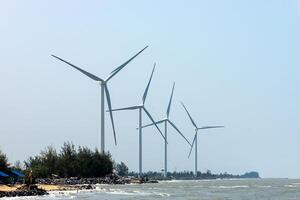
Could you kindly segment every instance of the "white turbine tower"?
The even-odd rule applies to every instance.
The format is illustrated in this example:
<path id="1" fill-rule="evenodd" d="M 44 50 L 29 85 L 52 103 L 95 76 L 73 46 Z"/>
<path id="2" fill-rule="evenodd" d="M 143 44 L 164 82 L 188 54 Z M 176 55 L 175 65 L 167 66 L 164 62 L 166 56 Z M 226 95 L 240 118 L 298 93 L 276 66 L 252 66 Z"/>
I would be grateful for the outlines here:
<path id="1" fill-rule="evenodd" d="M 130 62 L 135 58 L 149 46 L 147 46 L 141 50 L 131 58 L 121 65 L 112 71 L 106 79 L 102 79 L 70 63 L 65 60 L 54 55 L 51 55 L 55 58 L 69 65 L 79 71 L 93 80 L 98 82 L 100 84 L 101 88 L 101 138 L 101 152 L 105 154 L 105 101 L 105 96 L 107 97 L 106 98 L 109 110 L 111 110 L 111 101 L 109 91 L 107 85 L 108 81 L 112 78 L 120 71 Z M 117 144 L 116 140 L 116 136 L 114 122 L 112 112 L 110 112 L 110 116 L 113 130 L 115 144 Z"/>
<path id="2" fill-rule="evenodd" d="M 167 160 L 168 162 L 168 150 L 167 145 L 168 145 L 167 141 L 168 135 L 168 123 L 175 129 L 177 133 L 179 133 L 186 142 L 191 146 L 191 144 L 182 133 L 169 118 L 172 102 L 174 92 L 175 84 L 174 82 L 171 95 L 167 109 L 166 116 L 165 118 L 161 120 L 156 122 L 155 124 L 159 124 L 164 123 L 165 131 L 165 135 L 164 135 L 166 140 L 165 141 L 165 152 L 164 169 L 164 177 L 167 177 L 168 167 Z M 142 127 L 143 128 L 148 127 L 154 125 L 153 123 Z"/>
<path id="3" fill-rule="evenodd" d="M 198 162 L 198 158 L 197 154 L 198 148 L 197 150 L 198 146 L 197 141 L 198 131 L 204 129 L 221 128 L 225 127 L 223 126 L 208 126 L 198 127 L 192 118 L 188 111 L 182 101 L 181 103 L 182 105 L 190 119 L 195 128 L 195 133 L 191 148 L 189 154 L 188 158 L 189 157 L 190 157 L 194 144 L 195 146 L 195 169 L 194 173 L 195 177 L 197 177 L 198 167 L 197 169 L 198 165 L 197 167 Z"/>
<path id="4" fill-rule="evenodd" d="M 166 140 L 164 136 L 161 131 L 155 123 L 154 119 L 145 107 L 145 103 L 150 85 L 152 79 L 156 64 L 155 63 L 151 74 L 150 79 L 144 92 L 142 100 L 142 104 L 134 106 L 122 108 L 110 110 L 113 111 L 132 110 L 138 110 L 139 112 L 139 177 L 141 177 L 143 172 L 142 169 L 142 110 L 154 124 L 156 128 L 164 139 Z"/>

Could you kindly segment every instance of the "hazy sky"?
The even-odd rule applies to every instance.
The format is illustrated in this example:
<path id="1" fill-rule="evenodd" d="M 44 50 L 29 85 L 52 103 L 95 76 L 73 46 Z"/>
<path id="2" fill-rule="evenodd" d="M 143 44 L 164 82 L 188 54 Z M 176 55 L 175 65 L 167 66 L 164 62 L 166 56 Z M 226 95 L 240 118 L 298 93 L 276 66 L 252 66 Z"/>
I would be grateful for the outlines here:
<path id="1" fill-rule="evenodd" d="M 99 85 L 73 69 L 50 56 L 55 54 L 101 77 L 105 78 L 111 71 L 146 45 L 150 45 L 148 49 L 109 82 L 113 107 L 131 106 L 140 102 L 154 62 L 158 62 L 146 105 L 157 120 L 165 115 L 173 81 L 177 82 L 171 116 L 171 118 L 191 141 L 193 137 L 194 129 L 179 102 L 184 101 L 198 125 L 226 125 L 225 129 L 202 131 L 199 137 L 199 167 L 201 171 L 209 169 L 213 172 L 243 173 L 252 170 L 260 171 L 262 177 L 287 177 L 300 178 L 299 164 L 300 140 L 300 90 L 300 55 L 300 0 L 241 0 L 158 1 L 103 1 L 56 0 L 42 1 L 2 0 L 0 4 L 0 147 L 9 157 L 11 162 L 25 159 L 39 152 L 49 144 L 59 148 L 64 141 L 72 141 L 77 145 L 85 145 L 93 148 L 99 145 L 100 107 L 100 89 Z M 138 167 L 138 116 L 137 111 L 115 113 L 118 147 L 114 146 L 110 122 L 107 114 L 107 136 L 106 145 L 116 161 L 125 161 L 131 169 L 137 171 Z M 144 131 L 144 170 L 160 170 L 163 166 L 164 147 L 162 138 L 153 127 Z M 194 160 L 186 158 L 189 150 L 185 142 L 173 131 L 169 131 L 169 170 L 193 170 Z"/>

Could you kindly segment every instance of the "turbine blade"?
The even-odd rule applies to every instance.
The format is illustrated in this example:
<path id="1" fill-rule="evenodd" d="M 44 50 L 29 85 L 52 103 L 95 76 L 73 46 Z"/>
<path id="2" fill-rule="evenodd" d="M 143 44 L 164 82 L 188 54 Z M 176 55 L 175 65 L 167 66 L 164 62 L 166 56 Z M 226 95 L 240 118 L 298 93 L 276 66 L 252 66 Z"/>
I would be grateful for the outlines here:
<path id="1" fill-rule="evenodd" d="M 197 129 L 198 128 L 196 124 L 192 118 L 188 111 L 182 101 L 181 103 L 188 115 L 192 123 L 195 127 Z"/>
<path id="2" fill-rule="evenodd" d="M 148 112 L 146 108 L 143 107 L 143 109 L 149 118 L 155 126 L 156 128 L 159 132 L 166 142 L 167 142 L 167 141 L 163 134 L 155 122 L 153 118 L 149 112 Z"/>
<path id="3" fill-rule="evenodd" d="M 118 67 L 111 72 L 109 73 L 112 74 L 116 72 L 121 70 L 119 69 L 122 69 L 124 66 L 125 65 L 129 63 L 131 61 L 146 49 L 148 48 L 148 45 L 145 47 L 131 58 L 123 64 Z"/>
<path id="4" fill-rule="evenodd" d="M 197 136 L 197 132 L 196 132 L 193 140 L 191 148 L 189 153 L 188 157 L 189 159 L 191 154 L 195 141 Z"/>
<path id="5" fill-rule="evenodd" d="M 76 69 L 90 78 L 96 81 L 100 81 L 102 82 L 104 81 L 100 78 L 80 68 L 70 63 L 69 62 L 62 59 L 54 55 L 51 56 L 67 64 Z"/>
<path id="6" fill-rule="evenodd" d="M 134 59 L 147 48 L 149 47 L 147 46 L 145 47 L 136 54 L 131 58 L 127 61 L 112 71 L 106 80 L 107 81 L 117 74 L 120 70 L 121 70 L 129 63 Z"/>
<path id="7" fill-rule="evenodd" d="M 116 135 L 114 121 L 112 111 L 112 109 L 110 95 L 109 91 L 105 83 L 104 87 L 105 87 L 106 96 L 108 105 L 109 111 L 110 116 L 113 130 L 115 145 L 117 145 Z"/>
<path id="8" fill-rule="evenodd" d="M 112 111 L 116 111 L 129 110 L 134 110 L 139 108 L 142 106 L 131 106 L 133 107 L 129 107 L 114 109 L 106 111 L 108 112 Z"/>
<path id="9" fill-rule="evenodd" d="M 159 124 L 165 121 L 166 120 L 160 120 L 162 121 L 158 121 L 154 123 L 152 123 L 141 127 L 143 128 L 150 127 L 148 126 L 153 126 L 155 124 Z M 138 127 L 137 129 L 139 129 Z"/>
<path id="10" fill-rule="evenodd" d="M 153 75 L 153 74 L 155 70 L 156 63 L 154 63 L 154 65 L 150 78 L 145 91 L 143 97 L 143 104 L 144 104 L 147 97 L 148 92 L 150 85 Z"/>
<path id="11" fill-rule="evenodd" d="M 198 130 L 202 129 L 206 129 L 219 128 L 223 128 L 226 126 L 204 126 L 200 128 L 198 128 Z"/>
<path id="12" fill-rule="evenodd" d="M 169 118 L 170 111 L 173 97 L 175 85 L 175 83 L 174 81 L 172 91 L 169 103 L 167 111 L 167 118 Z"/>
<path id="13" fill-rule="evenodd" d="M 175 125 L 174 123 L 169 120 L 168 121 L 171 125 L 183 138 L 191 147 L 191 144 L 187 139 L 182 133 Z"/>

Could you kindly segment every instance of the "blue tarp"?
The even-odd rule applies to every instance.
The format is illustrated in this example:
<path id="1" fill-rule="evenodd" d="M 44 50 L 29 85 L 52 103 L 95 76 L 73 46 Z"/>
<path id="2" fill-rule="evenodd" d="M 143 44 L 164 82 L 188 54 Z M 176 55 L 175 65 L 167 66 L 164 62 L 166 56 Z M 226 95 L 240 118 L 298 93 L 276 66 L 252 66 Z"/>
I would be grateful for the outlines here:
<path id="1" fill-rule="evenodd" d="M 8 177 L 10 176 L 5 173 L 0 171 L 0 177 Z"/>
<path id="2" fill-rule="evenodd" d="M 25 177 L 25 175 L 18 171 L 14 170 L 13 170 L 10 172 L 16 176 L 21 177 Z"/>

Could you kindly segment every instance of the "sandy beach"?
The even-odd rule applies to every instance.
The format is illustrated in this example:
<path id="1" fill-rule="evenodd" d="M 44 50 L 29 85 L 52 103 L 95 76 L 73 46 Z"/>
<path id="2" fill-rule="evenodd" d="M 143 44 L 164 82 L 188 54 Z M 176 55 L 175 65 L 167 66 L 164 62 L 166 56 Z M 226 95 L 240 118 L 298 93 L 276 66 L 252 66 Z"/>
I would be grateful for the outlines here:
<path id="1" fill-rule="evenodd" d="M 18 190 L 18 188 L 22 187 L 24 185 L 16 185 L 12 186 L 6 185 L 0 185 L 0 191 L 5 192 L 10 192 Z"/>
<path id="2" fill-rule="evenodd" d="M 71 190 L 75 190 L 76 188 L 71 186 L 61 185 L 51 185 L 41 184 L 37 184 L 38 188 L 41 189 L 48 191 L 56 191 Z M 11 185 L 13 186 L 5 185 L 0 185 L 0 191 L 3 192 L 11 192 L 16 191 L 21 188 L 25 186 L 24 184 L 21 184 L 17 185 Z"/>

